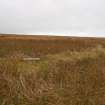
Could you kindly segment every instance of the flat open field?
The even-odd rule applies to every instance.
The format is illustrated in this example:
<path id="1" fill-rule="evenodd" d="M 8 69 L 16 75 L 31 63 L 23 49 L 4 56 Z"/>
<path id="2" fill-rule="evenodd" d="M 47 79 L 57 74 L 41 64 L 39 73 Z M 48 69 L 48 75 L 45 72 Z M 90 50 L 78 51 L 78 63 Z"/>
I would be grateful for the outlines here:
<path id="1" fill-rule="evenodd" d="M 0 57 L 5 57 L 9 55 L 11 56 L 15 54 L 16 53 L 24 53 L 24 55 L 26 55 L 34 57 L 42 56 L 42 57 L 48 54 L 54 54 L 56 53 L 68 51 L 68 50 L 73 51 L 78 51 L 82 50 L 81 51 L 88 48 L 92 48 L 97 46 L 98 45 L 102 45 L 104 48 L 105 44 L 105 39 L 91 38 L 81 38 L 77 37 L 79 38 L 71 37 L 59 37 L 55 36 L 57 37 L 51 36 L 52 37 L 48 36 L 24 36 L 8 35 L 10 36 L 6 35 L 5 36 L 1 35 L 0 38 Z"/>
<path id="2" fill-rule="evenodd" d="M 7 35 L 0 35 L 0 105 L 105 105 L 105 39 L 103 38 L 90 38 L 71 37 L 37 36 L 29 36 Z M 38 60 L 24 60 L 25 57 L 25 59 L 36 58 L 41 58 Z"/>

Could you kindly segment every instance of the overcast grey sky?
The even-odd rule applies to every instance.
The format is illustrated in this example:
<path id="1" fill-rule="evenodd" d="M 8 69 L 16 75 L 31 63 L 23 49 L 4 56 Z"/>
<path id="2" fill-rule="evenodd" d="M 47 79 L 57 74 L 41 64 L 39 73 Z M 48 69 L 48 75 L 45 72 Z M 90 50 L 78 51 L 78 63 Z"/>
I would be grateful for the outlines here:
<path id="1" fill-rule="evenodd" d="M 99 36 L 105 36 L 105 0 L 0 0 L 0 33 L 11 33 L 38 34 L 56 34 L 73 35 L 90 36 L 94 35 Z"/>

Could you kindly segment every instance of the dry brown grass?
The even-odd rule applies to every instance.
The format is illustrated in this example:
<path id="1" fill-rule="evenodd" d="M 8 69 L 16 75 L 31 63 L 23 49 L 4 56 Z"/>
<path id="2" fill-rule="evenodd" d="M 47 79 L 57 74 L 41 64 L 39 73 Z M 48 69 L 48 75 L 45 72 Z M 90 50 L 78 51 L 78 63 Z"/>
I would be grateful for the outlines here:
<path id="1" fill-rule="evenodd" d="M 83 52 L 79 52 L 75 51 L 72 52 L 70 51 L 57 54 L 48 56 L 43 60 L 39 62 L 24 62 L 20 60 L 11 58 L 11 59 L 4 60 L 0 61 L 0 105 L 104 105 L 105 103 L 105 49 L 102 47 L 98 46 L 98 47 L 91 49 L 84 50 Z"/>
<path id="2" fill-rule="evenodd" d="M 54 39 L 53 41 L 47 40 L 49 41 L 37 40 L 39 41 L 33 40 L 17 40 L 11 39 L 13 40 L 7 39 L 9 40 L 0 39 L 0 55 L 2 56 L 0 60 L 0 105 L 104 105 L 105 103 L 105 56 L 104 39 L 100 40 L 96 39 L 77 39 L 73 38 L 75 39 L 66 39 L 58 41 Z M 36 56 L 36 53 L 42 56 L 40 61 L 22 61 L 22 57 L 27 56 Z M 45 52 L 46 49 L 46 54 Z"/>
<path id="3" fill-rule="evenodd" d="M 100 44 L 101 45 L 104 47 L 105 47 L 105 39 L 87 38 L 89 39 L 85 38 L 81 38 L 59 37 L 49 37 L 45 36 L 47 37 L 41 36 L 42 37 L 35 36 L 37 37 L 31 36 L 0 36 L 0 57 L 4 57 L 14 55 L 17 53 L 21 54 L 20 53 L 20 52 L 25 55 L 27 55 L 33 57 L 42 57 L 48 54 L 53 54 L 61 52 L 70 50 L 73 51 L 81 51 L 88 48 L 92 48 L 95 47 Z"/>

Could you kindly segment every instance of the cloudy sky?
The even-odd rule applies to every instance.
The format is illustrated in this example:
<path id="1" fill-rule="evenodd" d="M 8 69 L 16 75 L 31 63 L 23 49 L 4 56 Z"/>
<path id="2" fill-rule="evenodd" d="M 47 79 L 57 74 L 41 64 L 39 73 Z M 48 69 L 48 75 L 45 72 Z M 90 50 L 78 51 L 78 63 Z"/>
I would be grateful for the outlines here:
<path id="1" fill-rule="evenodd" d="M 102 37 L 100 36 L 105 36 L 105 0 L 0 0 L 0 33 L 14 33 L 21 34 L 19 33 L 26 34 L 55 34 L 68 35 L 93 36 L 97 36 Z"/>

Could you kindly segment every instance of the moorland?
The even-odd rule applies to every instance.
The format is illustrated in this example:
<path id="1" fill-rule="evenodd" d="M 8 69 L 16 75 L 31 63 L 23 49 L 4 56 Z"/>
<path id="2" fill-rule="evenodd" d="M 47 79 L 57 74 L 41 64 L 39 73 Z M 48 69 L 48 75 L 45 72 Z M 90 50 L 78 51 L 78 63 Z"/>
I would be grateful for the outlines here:
<path id="1" fill-rule="evenodd" d="M 21 36 L 15 35 L 0 35 L 0 105 L 105 105 L 105 39 L 103 38 L 88 38 L 76 37 L 44 36 L 27 36 L 19 35 Z M 23 58 L 31 58 L 40 58 L 40 60 L 36 61 L 35 60 L 31 61 L 24 61 Z"/>

